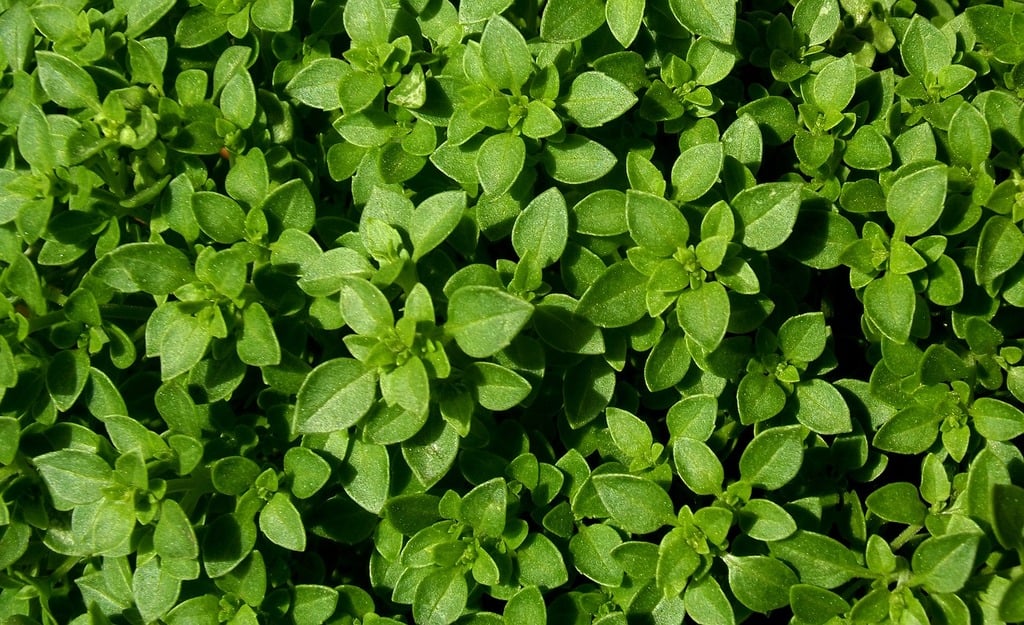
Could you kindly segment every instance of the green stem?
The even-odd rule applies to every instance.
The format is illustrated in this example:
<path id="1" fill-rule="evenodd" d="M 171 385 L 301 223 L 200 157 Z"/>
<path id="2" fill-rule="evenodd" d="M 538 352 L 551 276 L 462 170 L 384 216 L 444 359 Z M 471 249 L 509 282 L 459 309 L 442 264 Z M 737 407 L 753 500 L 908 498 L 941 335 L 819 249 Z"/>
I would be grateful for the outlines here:
<path id="1" fill-rule="evenodd" d="M 897 551 L 904 545 L 916 536 L 923 527 L 920 525 L 910 525 L 893 540 L 891 544 L 891 548 L 893 552 Z"/>

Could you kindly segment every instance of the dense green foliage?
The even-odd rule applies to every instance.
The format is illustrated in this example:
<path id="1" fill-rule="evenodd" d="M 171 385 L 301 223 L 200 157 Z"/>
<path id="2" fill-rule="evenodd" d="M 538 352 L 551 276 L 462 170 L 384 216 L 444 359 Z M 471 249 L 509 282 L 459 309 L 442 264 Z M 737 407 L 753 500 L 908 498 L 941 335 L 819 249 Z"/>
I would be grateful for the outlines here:
<path id="1" fill-rule="evenodd" d="M 354 0 L 0 0 L 0 623 L 79 625 L 354 624 L 655 625 L 740 623 L 958 625 L 1024 622 L 1024 412 L 1024 103 L 1024 4 L 966 6 L 955 0 Z"/>

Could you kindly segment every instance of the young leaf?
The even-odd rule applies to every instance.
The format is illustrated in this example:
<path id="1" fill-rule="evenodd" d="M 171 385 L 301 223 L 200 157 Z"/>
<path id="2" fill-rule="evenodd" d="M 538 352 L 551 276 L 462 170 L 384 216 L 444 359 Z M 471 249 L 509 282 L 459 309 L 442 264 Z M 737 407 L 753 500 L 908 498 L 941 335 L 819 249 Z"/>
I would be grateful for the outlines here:
<path id="1" fill-rule="evenodd" d="M 88 108 L 98 111 L 100 107 L 96 85 L 92 77 L 82 68 L 66 57 L 54 52 L 40 50 L 35 52 L 35 58 L 38 64 L 38 76 L 43 88 L 52 101 L 61 106 L 69 109 Z"/>
<path id="2" fill-rule="evenodd" d="M 852 431 L 853 428 L 849 408 L 838 391 L 829 383 L 820 379 L 813 379 L 796 385 L 797 414 L 798 421 L 813 431 L 822 434 L 838 434 Z"/>
<path id="3" fill-rule="evenodd" d="M 624 474 L 602 474 L 591 477 L 598 496 L 615 523 L 631 533 L 642 534 L 651 533 L 672 520 L 674 508 L 671 500 L 663 489 L 652 481 L 636 476 Z"/>
<path id="4" fill-rule="evenodd" d="M 697 288 L 687 289 L 680 295 L 676 305 L 676 311 L 680 326 L 688 335 L 706 350 L 713 351 L 721 342 L 725 334 L 729 321 L 731 304 L 725 289 L 719 282 L 705 282 Z"/>
<path id="5" fill-rule="evenodd" d="M 749 248 L 760 251 L 771 250 L 781 245 L 790 236 L 800 209 L 800 186 L 793 183 L 764 183 L 740 192 L 731 202 L 738 216 L 742 243 Z"/>
<path id="6" fill-rule="evenodd" d="M 625 326 L 640 320 L 646 313 L 644 276 L 635 270 L 629 261 L 620 261 L 605 270 L 583 295 L 576 309 L 576 313 L 600 327 L 612 328 Z"/>
<path id="7" fill-rule="evenodd" d="M 635 39 L 641 26 L 646 7 L 646 0 L 609 0 L 605 7 L 605 20 L 614 37 L 624 48 L 628 48 Z"/>
<path id="8" fill-rule="evenodd" d="M 377 382 L 375 373 L 367 369 L 357 359 L 337 358 L 325 362 L 313 369 L 304 380 L 297 396 L 293 429 L 298 433 L 328 433 L 354 426 L 368 412 L 375 398 Z"/>
<path id="9" fill-rule="evenodd" d="M 543 39 L 555 43 L 572 43 L 582 39 L 599 28 L 604 22 L 604 4 L 597 0 L 552 0 L 546 3 L 541 17 L 540 34 Z"/>
<path id="10" fill-rule="evenodd" d="M 101 257 L 91 269 L 91 274 L 113 289 L 123 292 L 136 292 L 141 291 L 159 296 L 168 294 L 192 279 L 192 265 L 187 258 L 180 250 L 169 245 L 157 243 L 131 243 L 118 247 Z"/>
<path id="11" fill-rule="evenodd" d="M 449 302 L 448 320 L 444 327 L 464 352 L 475 358 L 486 358 L 507 347 L 529 320 L 533 311 L 533 305 L 494 287 L 484 286 L 467 286 L 454 291 Z"/>
<path id="12" fill-rule="evenodd" d="M 565 248 L 568 237 L 568 210 L 563 196 L 557 188 L 552 187 L 534 198 L 516 219 L 512 232 L 512 244 L 520 258 L 524 258 L 530 252 L 543 269 L 558 260 Z"/>
<path id="13" fill-rule="evenodd" d="M 620 82 L 600 72 L 591 71 L 580 74 L 573 81 L 567 97 L 561 104 L 569 115 L 580 127 L 588 128 L 601 126 L 621 116 L 633 106 L 638 100 L 631 90 Z"/>
<path id="14" fill-rule="evenodd" d="M 631 237 L 637 244 L 659 256 L 666 257 L 671 256 L 677 249 L 686 247 L 689 236 L 689 225 L 680 211 L 666 199 L 630 189 L 626 194 L 626 219 Z"/>
<path id="15" fill-rule="evenodd" d="M 504 18 L 497 15 L 489 20 L 480 39 L 480 52 L 484 70 L 493 83 L 495 87 L 512 91 L 517 93 L 530 77 L 533 66 L 532 58 L 522 33 Z"/>
<path id="16" fill-rule="evenodd" d="M 486 193 L 496 196 L 507 192 L 523 170 L 526 155 L 524 142 L 519 136 L 508 133 L 502 133 L 488 138 L 481 146 L 478 152 L 476 160 L 476 172 L 481 185 Z"/>
<path id="17" fill-rule="evenodd" d="M 784 426 L 764 430 L 754 438 L 744 451 L 739 462 L 741 477 L 754 485 L 769 490 L 775 490 L 782 487 L 796 476 L 803 461 L 803 436 L 800 426 Z"/>
<path id="18" fill-rule="evenodd" d="M 897 171 L 898 177 L 891 187 L 886 197 L 886 212 L 903 235 L 913 237 L 923 235 L 937 222 L 942 214 L 946 196 L 947 170 L 945 166 L 936 164 L 921 168 L 914 162 Z"/>
<path id="19" fill-rule="evenodd" d="M 680 154 L 673 165 L 671 174 L 672 190 L 673 197 L 679 201 L 690 202 L 699 198 L 709 191 L 718 179 L 724 162 L 724 145 L 720 142 L 715 142 L 696 145 L 687 149 Z"/>
<path id="20" fill-rule="evenodd" d="M 976 282 L 980 285 L 987 285 L 1017 265 L 1024 254 L 1024 236 L 1018 227 L 1007 218 L 997 215 L 989 218 L 982 229 L 978 244 L 974 266 Z"/>
<path id="21" fill-rule="evenodd" d="M 730 555 L 725 557 L 728 570 L 729 585 L 739 601 L 752 611 L 766 613 L 789 604 L 789 591 L 799 580 L 790 568 L 776 559 L 764 556 L 751 556 L 739 557 Z"/>
<path id="22" fill-rule="evenodd" d="M 421 203 L 416 209 L 410 221 L 409 235 L 413 246 L 412 261 L 417 261 L 448 238 L 458 225 L 467 207 L 466 193 L 458 191 L 447 191 L 432 196 Z"/>
<path id="23" fill-rule="evenodd" d="M 714 41 L 727 44 L 732 43 L 736 24 L 736 6 L 732 0 L 707 0 L 699 2 L 688 2 L 684 0 L 671 0 L 670 4 L 672 12 L 682 25 L 696 35 L 706 37 Z"/>
<path id="24" fill-rule="evenodd" d="M 685 437 L 677 437 L 673 445 L 673 457 L 677 473 L 689 489 L 699 495 L 711 495 L 721 493 L 724 479 L 724 470 L 721 463 L 710 448 L 703 442 Z"/>
<path id="25" fill-rule="evenodd" d="M 874 323 L 882 334 L 896 343 L 903 344 L 909 339 L 914 317 L 916 302 L 913 284 L 910 278 L 905 275 L 888 272 L 880 278 L 870 282 L 865 289 L 863 295 L 865 315 Z"/>
<path id="26" fill-rule="evenodd" d="M 578 134 L 570 134 L 560 143 L 548 143 L 541 155 L 541 161 L 548 172 L 554 179 L 569 184 L 581 184 L 597 180 L 609 172 L 617 162 L 615 155 L 601 144 Z"/>

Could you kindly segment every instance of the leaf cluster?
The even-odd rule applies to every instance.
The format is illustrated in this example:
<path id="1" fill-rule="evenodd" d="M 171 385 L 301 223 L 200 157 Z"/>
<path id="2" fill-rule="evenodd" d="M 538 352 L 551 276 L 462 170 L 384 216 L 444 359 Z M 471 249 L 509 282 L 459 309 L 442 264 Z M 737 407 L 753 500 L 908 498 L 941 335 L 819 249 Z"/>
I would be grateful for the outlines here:
<path id="1" fill-rule="evenodd" d="M 0 0 L 0 622 L 52 625 L 461 624 L 730 625 L 767 619 L 801 625 L 1024 623 L 1024 232 L 1024 14 L 1014 5 L 902 0 L 347 0 Z"/>

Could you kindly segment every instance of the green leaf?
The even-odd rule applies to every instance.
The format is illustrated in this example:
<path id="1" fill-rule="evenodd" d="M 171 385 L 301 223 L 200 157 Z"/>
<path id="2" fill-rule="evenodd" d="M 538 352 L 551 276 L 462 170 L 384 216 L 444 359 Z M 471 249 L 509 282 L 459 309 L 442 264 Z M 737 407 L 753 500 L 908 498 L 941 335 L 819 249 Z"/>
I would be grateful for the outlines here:
<path id="1" fill-rule="evenodd" d="M 914 318 L 916 302 L 913 283 L 908 276 L 887 271 L 881 278 L 871 281 L 864 290 L 863 297 L 865 314 L 884 336 L 897 343 L 902 344 L 908 342 Z"/>
<path id="2" fill-rule="evenodd" d="M 671 171 L 672 197 L 678 201 L 691 202 L 701 197 L 711 189 L 718 179 L 724 163 L 724 143 L 717 142 L 699 144 L 688 148 L 681 153 L 674 163 Z"/>
<path id="3" fill-rule="evenodd" d="M 744 533 L 752 538 L 766 542 L 782 540 L 792 536 L 797 530 L 796 522 L 786 510 L 774 502 L 764 499 L 750 499 L 739 512 L 739 524 Z"/>
<path id="4" fill-rule="evenodd" d="M 196 536 L 190 520 L 177 502 L 171 499 L 166 499 L 161 503 L 160 512 L 160 517 L 153 536 L 153 546 L 162 559 L 197 559 L 199 554 L 199 548 Z"/>
<path id="5" fill-rule="evenodd" d="M 1024 433 L 1024 412 L 1010 404 L 994 398 L 982 397 L 974 401 L 969 410 L 977 432 L 989 440 L 996 441 L 1009 441 Z"/>
<path id="6" fill-rule="evenodd" d="M 740 473 L 743 479 L 766 490 L 775 490 L 782 487 L 796 476 L 803 462 L 803 434 L 800 426 L 784 426 L 767 429 L 757 434 L 743 452 L 739 462 Z"/>
<path id="7" fill-rule="evenodd" d="M 181 18 L 175 30 L 174 43 L 180 48 L 197 48 L 212 42 L 224 35 L 227 31 L 231 14 L 214 12 L 200 6 L 191 9 Z"/>
<path id="8" fill-rule="evenodd" d="M 960 590 L 971 576 L 973 570 L 981 534 L 972 533 L 953 533 L 935 537 L 930 537 L 921 542 L 914 551 L 912 559 L 913 581 L 920 584 L 931 593 L 953 593 Z"/>
<path id="9" fill-rule="evenodd" d="M 724 479 L 724 470 L 721 463 L 711 449 L 704 443 L 700 441 L 681 436 L 676 438 L 673 444 L 673 458 L 677 473 L 689 489 L 698 495 L 711 495 L 721 493 Z"/>
<path id="10" fill-rule="evenodd" d="M 782 540 L 768 543 L 772 555 L 784 561 L 795 569 L 803 582 L 826 588 L 837 588 L 855 576 L 863 575 L 863 570 L 859 567 L 857 557 L 851 550 L 835 539 L 824 535 L 804 530 L 798 530 L 794 534 Z"/>
<path id="11" fill-rule="evenodd" d="M 275 493 L 259 513 L 259 529 L 272 543 L 294 551 L 303 551 L 306 547 L 306 532 L 302 524 L 302 518 L 292 502 L 291 497 L 284 493 Z"/>
<path id="12" fill-rule="evenodd" d="M 799 422 L 818 434 L 831 435 L 849 432 L 853 430 L 850 411 L 841 394 L 829 383 L 820 379 L 811 379 L 796 385 L 796 416 Z"/>
<path id="13" fill-rule="evenodd" d="M 614 37 L 624 48 L 628 48 L 635 39 L 641 26 L 646 7 L 646 0 L 609 0 L 605 6 L 605 20 Z"/>
<path id="14" fill-rule="evenodd" d="M 683 599 L 687 615 L 700 625 L 733 625 L 737 622 L 732 605 L 714 576 L 707 574 L 687 585 Z"/>
<path id="15" fill-rule="evenodd" d="M 112 471 L 108 463 L 93 453 L 75 449 L 65 449 L 34 457 L 33 463 L 44 481 L 53 499 L 54 508 L 61 511 L 71 510 L 77 505 L 93 503 L 103 497 L 103 490 L 111 484 Z"/>
<path id="16" fill-rule="evenodd" d="M 615 523 L 627 531 L 636 534 L 652 533 L 674 518 L 674 507 L 668 495 L 662 488 L 652 481 L 630 474 L 597 474 L 591 478 L 598 496 Z"/>
<path id="17" fill-rule="evenodd" d="M 220 96 L 219 102 L 224 118 L 241 128 L 249 128 L 254 121 L 257 113 L 256 91 L 251 75 L 246 71 L 240 71 L 232 76 L 224 86 Z"/>
<path id="18" fill-rule="evenodd" d="M 555 588 L 564 584 L 568 581 L 568 574 L 561 553 L 551 540 L 545 534 L 531 532 L 516 549 L 516 558 L 518 562 L 518 573 L 519 583 L 527 586 L 531 585 L 546 588 Z"/>
<path id="19" fill-rule="evenodd" d="M 135 605 L 144 622 L 153 622 L 160 618 L 170 610 L 177 602 L 180 591 L 181 582 L 164 572 L 157 558 L 151 558 L 136 567 L 132 576 L 132 594 L 135 601 Z"/>
<path id="20" fill-rule="evenodd" d="M 850 609 L 850 605 L 839 595 L 833 592 L 813 585 L 801 583 L 793 585 L 790 589 L 790 602 L 794 615 L 803 622 L 812 625 L 823 625 L 835 616 L 845 613 Z"/>
<path id="21" fill-rule="evenodd" d="M 793 25 L 796 31 L 806 37 L 806 45 L 813 46 L 822 44 L 832 37 L 839 25 L 841 20 L 840 7 L 836 0 L 800 0 L 793 9 Z"/>
<path id="22" fill-rule="evenodd" d="M 725 289 L 719 282 L 705 282 L 697 288 L 687 289 L 680 295 L 676 305 L 676 311 L 680 326 L 688 335 L 706 350 L 712 351 L 718 347 L 724 337 L 729 321 L 731 304 Z"/>
<path id="23" fill-rule="evenodd" d="M 486 193 L 496 196 L 507 192 L 519 176 L 523 169 L 526 154 L 524 142 L 520 137 L 511 133 L 504 133 L 488 137 L 478 151 L 476 161 L 476 172 L 481 185 Z"/>
<path id="24" fill-rule="evenodd" d="M 417 261 L 445 241 L 457 227 L 467 209 L 467 198 L 465 193 L 460 191 L 448 191 L 433 195 L 425 200 L 416 208 L 410 221 L 409 234 L 413 247 L 412 260 Z"/>
<path id="25" fill-rule="evenodd" d="M 141 291 L 159 296 L 166 295 L 193 279 L 192 264 L 180 250 L 169 245 L 158 243 L 129 243 L 116 248 L 101 257 L 91 269 L 91 274 L 113 289 L 128 293 Z"/>
<path id="26" fill-rule="evenodd" d="M 646 313 L 645 292 L 645 276 L 634 269 L 630 261 L 619 261 L 606 269 L 601 275 L 583 294 L 575 312 L 599 327 L 611 328 L 629 325 L 641 319 Z"/>
<path id="27" fill-rule="evenodd" d="M 856 85 L 856 68 L 853 55 L 848 54 L 829 63 L 819 70 L 814 79 L 812 90 L 814 101 L 818 107 L 827 113 L 831 111 L 842 112 L 853 98 Z"/>
<path id="28" fill-rule="evenodd" d="M 975 278 L 979 285 L 987 285 L 1017 265 L 1024 256 L 1024 235 L 1012 221 L 1002 216 L 997 215 L 989 218 L 982 229 L 978 243 L 974 265 Z"/>
<path id="29" fill-rule="evenodd" d="M 0 47 L 10 68 L 15 72 L 24 70 L 26 61 L 30 56 L 34 47 L 34 40 L 36 31 L 32 15 L 26 6 L 19 3 L 8 7 L 0 17 Z"/>
<path id="30" fill-rule="evenodd" d="M 494 478 L 475 487 L 462 498 L 461 505 L 461 512 L 462 520 L 473 528 L 474 535 L 480 537 L 499 537 L 505 529 L 506 522 L 507 488 L 503 478 Z"/>
<path id="31" fill-rule="evenodd" d="M 239 205 L 231 199 L 218 193 L 203 191 L 192 194 L 192 209 L 201 230 L 217 243 L 230 244 L 245 238 L 245 213 Z"/>
<path id="32" fill-rule="evenodd" d="M 754 372 L 746 374 L 740 381 L 737 388 L 737 406 L 741 423 L 748 425 L 769 419 L 780 413 L 786 404 L 786 394 L 773 377 Z"/>
<path id="33" fill-rule="evenodd" d="M 346 276 L 342 278 L 340 296 L 342 316 L 349 327 L 360 335 L 382 338 L 388 331 L 393 329 L 395 323 L 391 305 L 383 294 L 375 285 L 364 279 Z"/>
<path id="34" fill-rule="evenodd" d="M 471 24 L 485 20 L 493 15 L 497 15 L 503 13 L 512 4 L 512 0 L 468 0 L 465 2 L 460 2 L 458 8 L 458 21 L 464 24 Z"/>
<path id="35" fill-rule="evenodd" d="M 1024 576 L 1018 576 L 1007 587 L 999 606 L 998 617 L 1005 622 L 1017 622 L 1024 621 Z"/>
<path id="36" fill-rule="evenodd" d="M 293 496 L 299 499 L 305 499 L 311 497 L 325 485 L 331 474 L 331 466 L 327 461 L 314 451 L 303 447 L 292 447 L 284 454 L 284 469 L 291 479 L 290 491 Z"/>
<path id="37" fill-rule="evenodd" d="M 883 519 L 889 521 L 907 524 L 923 524 L 927 511 L 925 504 L 921 501 L 916 487 L 908 482 L 892 482 L 875 490 L 865 500 L 865 504 L 869 511 Z"/>
<path id="38" fill-rule="evenodd" d="M 508 346 L 529 320 L 534 306 L 496 287 L 484 286 L 466 286 L 455 291 L 449 300 L 448 320 L 444 327 L 464 352 L 475 358 L 484 358 L 492 355 Z"/>
<path id="39" fill-rule="evenodd" d="M 349 454 L 346 458 L 346 464 L 341 473 L 341 481 L 346 493 L 360 506 L 367 511 L 379 516 L 383 507 L 387 500 L 390 488 L 390 461 L 386 446 L 363 442 L 353 438 Z"/>
<path id="40" fill-rule="evenodd" d="M 889 144 L 880 130 L 873 125 L 866 125 L 859 128 L 847 143 L 843 155 L 844 162 L 852 168 L 866 170 L 881 170 L 888 167 L 892 164 L 892 152 Z"/>
<path id="41" fill-rule="evenodd" d="M 293 429 L 296 433 L 328 433 L 348 428 L 357 423 L 370 410 L 376 395 L 376 374 L 357 360 L 345 358 L 336 358 L 322 363 L 311 371 L 303 382 L 297 396 Z"/>
<path id="42" fill-rule="evenodd" d="M 524 400 L 530 393 L 532 388 L 529 382 L 524 378 L 510 369 L 493 363 L 483 362 L 475 362 L 465 370 L 467 380 L 474 386 L 477 400 L 482 407 L 497 411 L 510 410 Z"/>
<path id="43" fill-rule="evenodd" d="M 41 108 L 34 105 L 26 108 L 22 114 L 17 129 L 17 139 L 18 149 L 22 156 L 35 171 L 46 172 L 52 171 L 56 165 L 56 154 L 50 125 Z"/>
<path id="44" fill-rule="evenodd" d="M 739 218 L 741 242 L 749 248 L 760 251 L 771 250 L 781 245 L 791 235 L 800 207 L 800 184 L 781 183 L 764 183 L 742 191 L 734 198 L 731 203 Z"/>
<path id="45" fill-rule="evenodd" d="M 604 4 L 598 0 L 550 0 L 546 4 L 541 17 L 540 34 L 543 39 L 555 43 L 572 43 L 582 39 L 599 28 L 604 22 Z"/>
<path id="46" fill-rule="evenodd" d="M 689 369 L 691 361 L 690 353 L 685 340 L 685 334 L 677 330 L 670 330 L 663 335 L 651 351 L 645 363 L 644 370 L 644 379 L 648 389 L 655 392 L 670 388 L 681 381 Z"/>
<path id="47" fill-rule="evenodd" d="M 560 143 L 549 142 L 540 157 L 545 169 L 555 180 L 569 184 L 581 184 L 597 180 L 612 170 L 618 161 L 615 155 L 601 144 L 579 134 L 570 134 Z"/>
<path id="48" fill-rule="evenodd" d="M 774 558 L 763 556 L 750 556 L 740 557 L 727 555 L 724 559 L 728 567 L 729 586 L 740 603 L 755 612 L 766 613 L 789 604 L 789 591 L 799 580 L 789 567 Z"/>
<path id="49" fill-rule="evenodd" d="M 288 229 L 295 229 L 306 233 L 313 227 L 316 214 L 315 202 L 306 184 L 301 180 L 291 180 L 274 189 L 259 206 L 264 212 L 274 232 L 278 232 Z"/>
<path id="50" fill-rule="evenodd" d="M 992 136 L 987 122 L 984 115 L 970 103 L 962 102 L 950 120 L 948 136 L 951 154 L 955 162 L 968 167 L 976 167 L 987 159 L 992 148 Z"/>
<path id="51" fill-rule="evenodd" d="M 480 53 L 484 71 L 495 87 L 512 91 L 517 93 L 530 77 L 533 70 L 533 60 L 522 33 L 504 18 L 496 14 L 488 21 L 480 40 Z"/>
<path id="52" fill-rule="evenodd" d="M 320 58 L 314 60 L 296 73 L 285 87 L 285 91 L 288 95 L 306 106 L 323 110 L 335 110 L 341 108 L 340 85 L 345 76 L 352 72 L 351 67 L 342 60 L 334 58 Z"/>
<path id="53" fill-rule="evenodd" d="M 689 225 L 679 209 L 663 198 L 631 189 L 626 192 L 626 219 L 631 237 L 640 246 L 661 257 L 671 256 L 680 248 L 686 248 L 689 236 Z"/>
<path id="54" fill-rule="evenodd" d="M 69 410 L 76 401 L 83 390 L 89 378 L 90 360 L 84 349 L 63 350 L 54 355 L 47 368 L 46 375 L 46 388 L 57 409 L 63 412 Z"/>
<path id="55" fill-rule="evenodd" d="M 620 82 L 605 74 L 595 71 L 589 71 L 578 75 L 571 84 L 567 98 L 562 102 L 562 106 L 579 127 L 588 128 L 601 126 L 625 114 L 638 100 L 631 90 Z"/>
<path id="56" fill-rule="evenodd" d="M 911 406 L 898 412 L 878 429 L 872 441 L 873 445 L 884 451 L 906 454 L 919 454 L 927 450 L 934 442 L 939 432 L 940 423 L 945 417 L 923 406 Z"/>
<path id="57" fill-rule="evenodd" d="M 252 303 L 244 309 L 242 330 L 237 342 L 237 349 L 239 357 L 244 363 L 254 366 L 267 366 L 280 364 L 281 358 L 281 350 L 269 315 L 260 303 Z"/>
<path id="58" fill-rule="evenodd" d="M 399 406 L 413 415 L 425 416 L 428 410 L 430 397 L 430 388 L 428 374 L 421 358 L 413 356 L 392 370 L 381 374 L 380 383 L 382 397 L 391 406 Z"/>
<path id="59" fill-rule="evenodd" d="M 292 27 L 294 19 L 294 6 L 292 0 L 255 0 L 251 8 L 250 16 L 254 25 L 263 30 L 273 32 L 286 32 Z"/>
<path id="60" fill-rule="evenodd" d="M 457 619 L 465 609 L 468 596 L 468 587 L 463 572 L 457 568 L 441 568 L 427 574 L 416 588 L 412 609 L 416 622 L 425 625 L 449 625 Z"/>
<path id="61" fill-rule="evenodd" d="M 613 556 L 612 551 L 623 542 L 619 533 L 608 525 L 597 524 L 583 527 L 573 535 L 569 543 L 569 548 L 575 568 L 581 573 L 599 584 L 609 587 L 617 587 L 622 583 L 623 569 Z"/>
<path id="62" fill-rule="evenodd" d="M 545 625 L 547 621 L 546 605 L 539 589 L 535 586 L 527 586 L 519 591 L 508 600 L 503 611 L 503 621 L 505 625 Z"/>
<path id="63" fill-rule="evenodd" d="M 540 101 L 534 100 L 527 104 L 527 113 L 522 125 L 522 131 L 525 136 L 535 139 L 545 138 L 556 134 L 562 130 L 562 121 L 548 105 Z"/>
<path id="64" fill-rule="evenodd" d="M 905 33 L 900 47 L 900 51 L 903 62 L 910 74 L 924 83 L 931 77 L 936 77 L 943 68 L 950 65 L 954 52 L 944 34 L 926 18 L 920 15 L 915 15 Z"/>
<path id="65" fill-rule="evenodd" d="M 557 188 L 552 187 L 533 198 L 516 219 L 512 232 L 512 244 L 520 258 L 525 258 L 528 252 L 544 268 L 554 263 L 561 257 L 568 239 L 568 209 L 563 196 Z"/>
<path id="66" fill-rule="evenodd" d="M 946 197 L 947 167 L 939 163 L 921 168 L 918 163 L 912 163 L 900 168 L 896 173 L 897 178 L 890 188 L 886 196 L 886 212 L 897 227 L 897 232 L 913 237 L 923 235 L 937 222 L 942 214 Z"/>
<path id="67" fill-rule="evenodd" d="M 34 53 L 38 66 L 38 76 L 43 88 L 52 101 L 61 106 L 69 109 L 88 108 L 98 111 L 100 106 L 96 84 L 91 76 L 82 68 L 66 57 L 54 52 L 39 50 Z"/>
<path id="68" fill-rule="evenodd" d="M 670 4 L 672 12 L 682 25 L 696 35 L 708 38 L 718 42 L 727 44 L 732 43 L 736 26 L 736 6 L 732 0 L 701 0 L 697 2 L 689 2 L 685 0 L 671 0 Z"/>
<path id="69" fill-rule="evenodd" d="M 994 484 L 992 500 L 994 516 L 993 530 L 997 538 L 1002 545 L 1009 549 L 1018 548 L 1024 541 L 1024 488 L 1010 484 Z"/>

